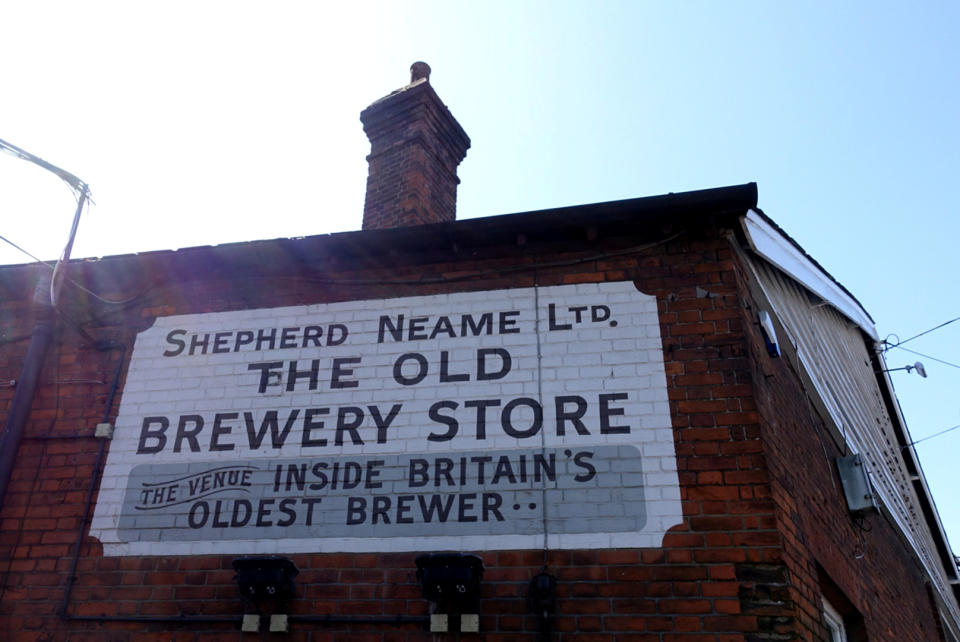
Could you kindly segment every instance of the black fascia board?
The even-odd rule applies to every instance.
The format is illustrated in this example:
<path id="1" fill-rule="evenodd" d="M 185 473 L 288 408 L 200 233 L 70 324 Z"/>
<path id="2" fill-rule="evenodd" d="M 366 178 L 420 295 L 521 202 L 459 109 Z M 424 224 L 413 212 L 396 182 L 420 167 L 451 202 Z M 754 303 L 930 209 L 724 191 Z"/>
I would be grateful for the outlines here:
<path id="1" fill-rule="evenodd" d="M 650 225 L 668 219 L 679 223 L 691 217 L 726 214 L 740 215 L 757 206 L 757 187 L 754 182 L 741 185 L 631 199 L 540 210 L 408 227 L 329 234 L 331 242 L 342 241 L 346 247 L 388 247 L 395 251 L 419 251 L 436 247 L 438 243 L 453 244 L 461 248 L 515 243 L 517 235 L 523 234 L 530 243 L 568 238 L 571 229 L 593 227 L 611 230 Z"/>
<path id="2" fill-rule="evenodd" d="M 719 216 L 736 217 L 757 206 L 757 184 L 748 184 L 581 205 L 390 229 L 353 231 L 293 238 L 283 238 L 110 256 L 97 259 L 72 259 L 70 273 L 88 288 L 96 289 L 98 283 L 110 283 L 120 290 L 127 279 L 130 288 L 141 287 L 146 274 L 151 275 L 152 284 L 228 278 L 245 274 L 281 274 L 309 263 L 315 269 L 346 270 L 370 263 L 384 265 L 396 260 L 415 263 L 428 257 L 454 260 L 468 250 L 481 250 L 499 247 L 516 248 L 519 237 L 528 244 L 583 240 L 583 229 L 593 228 L 602 235 L 638 233 L 648 230 L 659 232 L 664 222 L 677 229 L 696 221 Z M 49 269 L 33 263 L 0 267 L 0 284 L 24 297 L 31 296 L 35 271 Z"/>

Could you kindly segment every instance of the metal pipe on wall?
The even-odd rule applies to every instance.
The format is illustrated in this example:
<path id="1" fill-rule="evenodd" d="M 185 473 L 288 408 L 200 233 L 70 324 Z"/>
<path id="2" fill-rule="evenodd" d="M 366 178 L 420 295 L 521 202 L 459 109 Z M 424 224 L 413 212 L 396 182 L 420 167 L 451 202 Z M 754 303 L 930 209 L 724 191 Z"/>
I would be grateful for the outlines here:
<path id="1" fill-rule="evenodd" d="M 3 431 L 0 435 L 0 509 L 3 506 L 17 453 L 30 412 L 40 375 L 54 329 L 54 311 L 50 303 L 50 280 L 45 274 L 38 284 L 34 295 L 33 302 L 37 317 L 28 349 Z"/>

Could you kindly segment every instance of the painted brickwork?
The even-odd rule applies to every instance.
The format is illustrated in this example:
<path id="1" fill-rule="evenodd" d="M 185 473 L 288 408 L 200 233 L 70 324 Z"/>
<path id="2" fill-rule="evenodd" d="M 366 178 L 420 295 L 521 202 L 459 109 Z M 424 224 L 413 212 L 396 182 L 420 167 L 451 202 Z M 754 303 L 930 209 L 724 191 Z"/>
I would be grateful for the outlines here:
<path id="1" fill-rule="evenodd" d="M 558 577 L 558 610 L 552 626 L 556 639 L 585 641 L 704 642 L 825 639 L 818 617 L 818 562 L 869 621 L 870 640 L 939 640 L 919 571 L 891 530 L 877 517 L 863 560 L 851 559 L 851 528 L 821 440 L 811 433 L 819 426 L 785 361 L 770 362 L 763 355 L 753 323 L 756 307 L 728 240 L 710 223 L 689 226 L 684 236 L 632 251 L 658 237 L 603 237 L 590 242 L 500 245 L 463 254 L 397 255 L 341 264 L 320 281 L 308 270 L 263 276 L 196 255 L 188 266 L 151 276 L 153 286 L 131 305 L 107 307 L 76 297 L 66 311 L 90 334 L 128 346 L 161 317 L 466 293 L 627 282 L 655 299 L 683 520 L 666 534 L 658 546 L 572 550 L 494 550 L 474 546 L 485 562 L 480 636 L 491 641 L 535 640 L 539 624 L 526 605 L 527 582 L 545 566 Z M 121 356 L 120 349 L 95 350 L 69 323 L 61 323 L 0 520 L 0 559 L 4 560 L 0 626 L 13 640 L 242 640 L 237 619 L 242 611 L 230 567 L 233 554 L 105 556 L 103 545 L 85 531 L 66 621 L 58 617 L 71 569 L 71 557 L 100 445 L 89 436 L 107 406 L 110 379 Z M 423 616 L 430 610 L 414 578 L 414 552 L 392 552 L 387 541 L 381 551 L 290 554 L 301 571 L 291 614 L 342 617 Z M 293 622 L 288 640 L 431 640 L 424 623 Z M 232 618 L 231 622 L 90 622 L 76 618 L 181 616 Z M 103 276 L 88 284 L 118 298 L 126 292 Z M 18 358 L 4 356 L 0 380 L 17 377 Z M 11 355 L 22 354 L 22 342 L 13 341 Z M 17 331 L 30 330 L 15 312 Z M 124 365 L 126 381 L 137 379 Z"/>
<path id="2" fill-rule="evenodd" d="M 91 532 L 110 555 L 435 550 L 511 549 L 540 547 L 567 548 L 656 547 L 668 529 L 681 521 L 680 499 L 655 297 L 639 293 L 629 281 L 384 299 L 163 317 L 136 339 Z"/>

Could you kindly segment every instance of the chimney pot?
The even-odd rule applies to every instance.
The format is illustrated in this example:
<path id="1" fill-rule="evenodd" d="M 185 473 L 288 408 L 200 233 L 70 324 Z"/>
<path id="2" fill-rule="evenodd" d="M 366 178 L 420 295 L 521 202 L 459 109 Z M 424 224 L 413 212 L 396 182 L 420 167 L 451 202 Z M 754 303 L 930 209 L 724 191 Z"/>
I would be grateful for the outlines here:
<path id="1" fill-rule="evenodd" d="M 420 61 L 413 63 L 410 69 L 411 73 L 411 84 L 421 79 L 426 79 L 429 83 L 429 77 L 431 72 L 431 68 L 427 63 Z"/>

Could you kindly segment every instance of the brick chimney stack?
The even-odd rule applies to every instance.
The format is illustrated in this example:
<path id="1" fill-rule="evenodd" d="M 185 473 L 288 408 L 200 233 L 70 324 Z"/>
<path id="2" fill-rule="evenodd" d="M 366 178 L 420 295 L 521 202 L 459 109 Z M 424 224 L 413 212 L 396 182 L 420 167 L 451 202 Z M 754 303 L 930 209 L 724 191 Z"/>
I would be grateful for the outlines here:
<path id="1" fill-rule="evenodd" d="M 362 228 L 366 230 L 390 228 L 455 220 L 456 192 L 459 181 L 456 172 L 470 145 L 469 138 L 429 83 L 430 68 L 426 63 L 417 62 L 412 65 L 410 84 L 373 103 L 361 113 L 360 118 L 371 145 L 371 154 L 367 157 L 369 168 Z"/>

